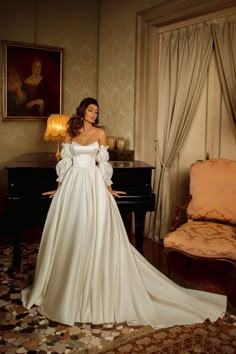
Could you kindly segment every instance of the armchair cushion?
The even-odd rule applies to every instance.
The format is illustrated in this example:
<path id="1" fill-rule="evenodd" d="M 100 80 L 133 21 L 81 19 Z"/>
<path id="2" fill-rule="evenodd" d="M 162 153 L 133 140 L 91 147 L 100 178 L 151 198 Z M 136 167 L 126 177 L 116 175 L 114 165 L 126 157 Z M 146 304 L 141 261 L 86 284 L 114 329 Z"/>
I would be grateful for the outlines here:
<path id="1" fill-rule="evenodd" d="M 236 262 L 236 227 L 229 225 L 222 224 L 204 221 L 188 221 L 174 231 L 167 234 L 164 239 L 164 246 L 168 248 L 173 248 L 193 256 L 213 258 L 221 258 L 235 260 Z"/>
<path id="2" fill-rule="evenodd" d="M 190 193 L 192 198 L 187 209 L 187 215 L 188 219 L 199 220 L 204 220 L 212 219 L 221 221 L 236 225 L 236 162 L 225 159 L 210 159 L 212 160 L 201 161 L 193 164 L 190 169 Z"/>

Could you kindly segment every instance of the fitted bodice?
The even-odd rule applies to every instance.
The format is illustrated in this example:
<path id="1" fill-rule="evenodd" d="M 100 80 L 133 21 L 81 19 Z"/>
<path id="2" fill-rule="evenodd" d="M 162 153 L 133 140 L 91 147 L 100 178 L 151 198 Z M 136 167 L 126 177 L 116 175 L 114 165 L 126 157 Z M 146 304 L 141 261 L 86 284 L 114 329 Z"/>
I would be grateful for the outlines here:
<path id="1" fill-rule="evenodd" d="M 97 141 L 88 145 L 81 145 L 77 142 L 73 141 L 71 145 L 71 151 L 72 155 L 73 163 L 74 166 L 83 167 L 90 167 L 95 166 L 96 162 L 96 160 L 95 160 L 99 147 L 99 145 Z"/>

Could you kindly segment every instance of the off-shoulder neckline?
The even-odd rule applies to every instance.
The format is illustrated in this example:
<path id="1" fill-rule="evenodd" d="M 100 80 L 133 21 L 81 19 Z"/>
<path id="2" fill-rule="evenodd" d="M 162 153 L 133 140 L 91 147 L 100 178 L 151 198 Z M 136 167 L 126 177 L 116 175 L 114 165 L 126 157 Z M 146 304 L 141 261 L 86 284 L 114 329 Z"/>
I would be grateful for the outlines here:
<path id="1" fill-rule="evenodd" d="M 93 141 L 95 142 L 85 145 L 81 144 L 73 140 L 72 143 L 74 143 L 83 147 L 86 147 L 92 145 L 96 143 L 99 144 L 98 141 Z"/>
<path id="2" fill-rule="evenodd" d="M 70 145 L 73 143 L 74 143 L 82 147 L 87 147 L 93 145 L 97 143 L 98 144 L 100 148 L 105 148 L 107 151 L 109 147 L 108 145 L 99 145 L 99 142 L 97 141 L 93 141 L 95 142 L 85 145 L 81 144 L 75 141 L 70 142 L 72 143 L 66 143 Z"/>

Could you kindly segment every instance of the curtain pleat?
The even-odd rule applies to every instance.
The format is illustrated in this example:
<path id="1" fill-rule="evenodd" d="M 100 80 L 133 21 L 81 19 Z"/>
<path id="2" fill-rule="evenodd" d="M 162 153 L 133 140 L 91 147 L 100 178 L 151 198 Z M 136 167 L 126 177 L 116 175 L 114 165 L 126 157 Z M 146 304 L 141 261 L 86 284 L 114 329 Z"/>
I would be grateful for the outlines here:
<path id="1" fill-rule="evenodd" d="M 161 239 L 166 235 L 170 228 L 171 218 L 170 208 L 171 202 L 169 172 L 184 142 L 192 122 L 197 106 L 213 47 L 213 38 L 211 32 L 211 25 L 206 22 L 161 34 L 161 50 L 159 80 L 158 120 L 156 145 L 157 163 L 154 179 L 155 182 L 153 187 L 157 197 L 156 211 L 150 215 L 148 237 L 152 237 L 156 239 Z"/>
<path id="2" fill-rule="evenodd" d="M 235 125 L 236 123 L 236 58 L 236 15 L 231 15 L 229 16 L 213 20 L 212 21 L 212 32 L 214 40 L 217 64 L 224 95 L 226 104 L 234 120 Z"/>

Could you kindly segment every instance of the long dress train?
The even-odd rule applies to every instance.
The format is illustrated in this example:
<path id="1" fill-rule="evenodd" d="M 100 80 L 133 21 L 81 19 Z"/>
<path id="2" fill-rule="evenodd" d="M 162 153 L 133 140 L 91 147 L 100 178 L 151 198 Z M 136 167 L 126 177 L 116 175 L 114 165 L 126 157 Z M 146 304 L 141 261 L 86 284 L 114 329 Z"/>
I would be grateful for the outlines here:
<path id="1" fill-rule="evenodd" d="M 156 328 L 167 327 L 177 324 L 185 324 L 200 323 L 207 319 L 214 321 L 226 311 L 226 296 L 184 288 L 177 285 L 150 264 L 129 242 L 115 199 L 109 192 L 106 186 L 111 183 L 112 168 L 108 161 L 109 156 L 106 147 L 99 147 L 98 141 L 86 146 L 73 142 L 63 146 L 62 159 L 57 166 L 59 176 L 58 180 L 62 182 L 51 203 L 45 224 L 38 255 L 34 281 L 32 285 L 22 291 L 22 303 L 27 309 L 34 305 L 39 305 L 39 312 L 52 320 L 72 326 L 75 322 L 86 322 L 96 324 L 111 322 L 126 322 L 132 325 L 150 325 Z"/>

